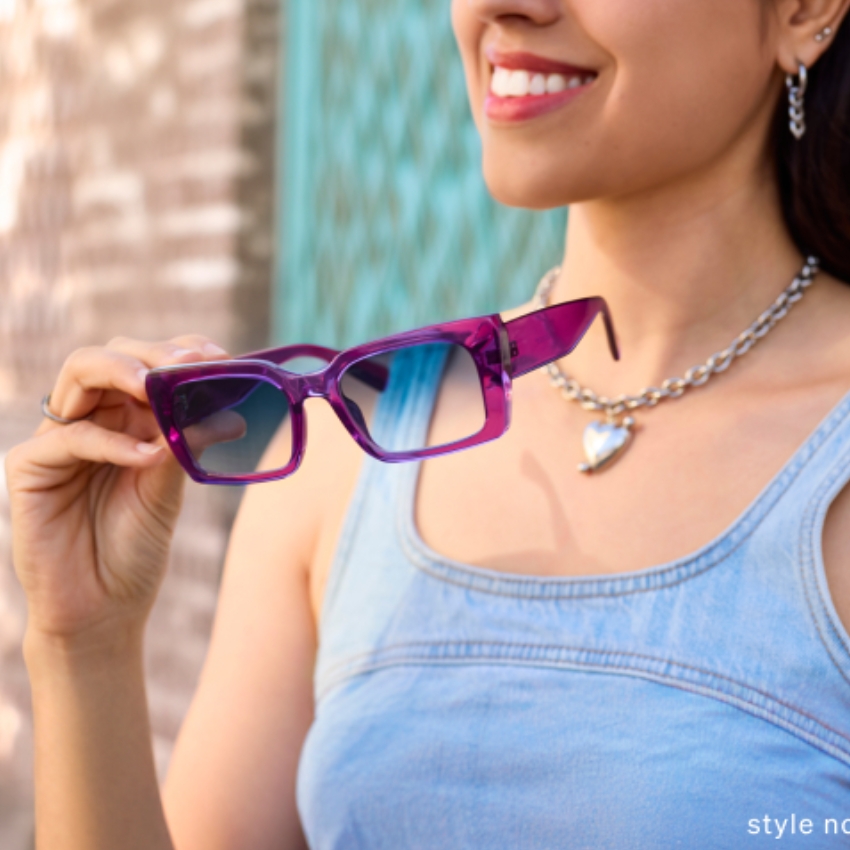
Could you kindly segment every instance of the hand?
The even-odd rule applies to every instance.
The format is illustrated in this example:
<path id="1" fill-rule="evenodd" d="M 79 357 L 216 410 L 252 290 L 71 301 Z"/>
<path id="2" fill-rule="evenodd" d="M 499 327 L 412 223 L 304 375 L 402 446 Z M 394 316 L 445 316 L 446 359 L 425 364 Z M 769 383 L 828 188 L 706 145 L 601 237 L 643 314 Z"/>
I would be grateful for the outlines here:
<path id="1" fill-rule="evenodd" d="M 11 449 L 5 463 L 10 496 L 14 565 L 29 602 L 29 631 L 73 642 L 91 636 L 101 641 L 126 630 L 141 633 L 165 572 L 173 532 L 182 501 L 185 476 L 166 445 L 147 401 L 144 378 L 148 369 L 163 365 L 225 359 L 229 355 L 202 336 L 183 336 L 162 344 L 119 338 L 105 346 L 77 349 L 65 361 L 51 396 L 50 409 L 60 417 L 86 420 L 63 426 L 45 418 L 31 439 Z"/>

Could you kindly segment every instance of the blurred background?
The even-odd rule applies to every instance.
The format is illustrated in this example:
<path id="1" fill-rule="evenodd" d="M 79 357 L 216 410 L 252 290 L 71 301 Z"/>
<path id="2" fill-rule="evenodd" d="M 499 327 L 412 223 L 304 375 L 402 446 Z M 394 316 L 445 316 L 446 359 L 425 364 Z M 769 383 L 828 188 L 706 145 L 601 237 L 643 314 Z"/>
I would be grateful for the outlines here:
<path id="1" fill-rule="evenodd" d="M 290 340 L 344 345 L 429 322 L 503 309 L 527 300 L 539 276 L 560 259 L 565 212 L 533 213 L 502 208 L 489 198 L 480 176 L 478 139 L 469 112 L 462 72 L 451 34 L 449 0 L 0 0 L 0 458 L 38 426 L 40 398 L 50 390 L 64 358 L 77 346 L 103 344 L 116 335 L 155 340 L 189 332 L 205 333 L 234 353 Z M 204 659 L 228 532 L 240 496 L 237 489 L 190 485 L 173 550 L 172 565 L 148 630 L 147 659 L 155 753 L 162 776 Z M 32 741 L 28 683 L 20 652 L 27 611 L 12 569 L 5 485 L 0 486 L 0 849 L 32 848 Z"/>

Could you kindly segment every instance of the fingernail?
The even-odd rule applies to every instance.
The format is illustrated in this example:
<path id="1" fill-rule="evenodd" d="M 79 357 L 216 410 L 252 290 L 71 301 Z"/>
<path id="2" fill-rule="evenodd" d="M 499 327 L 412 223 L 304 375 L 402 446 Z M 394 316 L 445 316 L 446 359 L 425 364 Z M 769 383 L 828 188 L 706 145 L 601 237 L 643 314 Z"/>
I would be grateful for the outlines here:
<path id="1" fill-rule="evenodd" d="M 226 350 L 219 346 L 213 343 L 208 343 L 203 346 L 203 353 L 214 356 L 218 356 L 227 354 Z"/>
<path id="2" fill-rule="evenodd" d="M 172 352 L 172 356 L 176 358 L 180 358 L 190 354 L 196 356 L 200 355 L 200 351 L 194 350 L 180 348 L 176 349 Z"/>
<path id="3" fill-rule="evenodd" d="M 142 385 L 144 386 L 146 382 L 146 378 L 149 370 L 145 369 L 141 369 L 137 371 L 137 376 Z"/>
<path id="4" fill-rule="evenodd" d="M 136 444 L 136 450 L 140 453 L 147 455 L 151 455 L 158 454 L 163 448 L 163 446 L 142 442 Z"/>

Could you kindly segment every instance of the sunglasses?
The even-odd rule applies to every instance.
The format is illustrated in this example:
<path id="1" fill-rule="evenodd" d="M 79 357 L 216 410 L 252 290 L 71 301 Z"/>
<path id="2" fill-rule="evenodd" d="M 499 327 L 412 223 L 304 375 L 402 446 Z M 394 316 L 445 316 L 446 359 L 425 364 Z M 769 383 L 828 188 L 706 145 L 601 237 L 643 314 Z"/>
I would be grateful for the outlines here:
<path id="1" fill-rule="evenodd" d="M 498 314 L 443 323 L 401 333 L 341 351 L 308 344 L 286 346 L 249 353 L 230 360 L 152 368 L 145 381 L 151 408 L 174 456 L 194 481 L 211 484 L 241 485 L 282 479 L 294 473 L 302 462 L 306 445 L 305 400 L 315 397 L 326 399 L 350 435 L 366 453 L 383 462 L 413 461 L 458 451 L 496 439 L 507 431 L 511 419 L 511 381 L 572 352 L 597 316 L 602 313 L 612 357 L 620 359 L 608 306 L 600 296 L 553 305 L 505 322 Z M 369 426 L 369 416 L 381 395 L 410 379 L 425 362 L 453 388 L 449 409 L 410 445 Z"/>

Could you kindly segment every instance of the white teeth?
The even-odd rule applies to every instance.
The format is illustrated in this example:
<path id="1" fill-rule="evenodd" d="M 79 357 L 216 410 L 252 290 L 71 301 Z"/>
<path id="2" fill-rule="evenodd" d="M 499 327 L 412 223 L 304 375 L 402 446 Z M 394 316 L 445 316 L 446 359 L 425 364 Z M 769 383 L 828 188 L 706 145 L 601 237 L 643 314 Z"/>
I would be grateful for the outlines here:
<path id="1" fill-rule="evenodd" d="M 496 67 L 494 71 L 491 83 L 491 89 L 494 94 L 499 97 L 506 97 L 508 94 L 508 83 L 510 76 L 510 71 L 503 67 Z"/>
<path id="2" fill-rule="evenodd" d="M 546 90 L 549 94 L 561 92 L 567 88 L 567 80 L 563 75 L 557 74 L 552 74 L 547 77 L 546 86 Z"/>
<path id="3" fill-rule="evenodd" d="M 528 95 L 530 83 L 530 76 L 528 71 L 522 70 L 515 70 L 510 73 L 508 84 L 508 96 L 520 97 Z"/>
<path id="4" fill-rule="evenodd" d="M 493 72 L 491 82 L 491 92 L 499 98 L 534 96 L 558 93 L 568 89 L 575 89 L 592 83 L 596 78 L 592 75 L 573 75 L 569 77 L 562 74 L 548 74 L 534 73 L 524 70 L 510 70 L 506 68 L 497 66 Z"/>

